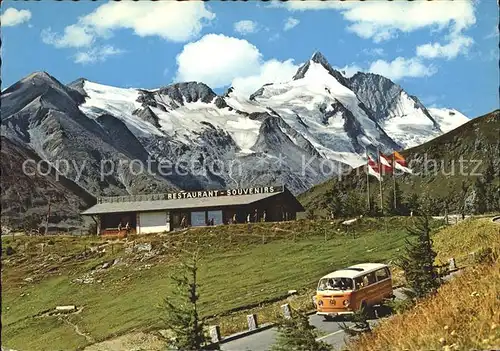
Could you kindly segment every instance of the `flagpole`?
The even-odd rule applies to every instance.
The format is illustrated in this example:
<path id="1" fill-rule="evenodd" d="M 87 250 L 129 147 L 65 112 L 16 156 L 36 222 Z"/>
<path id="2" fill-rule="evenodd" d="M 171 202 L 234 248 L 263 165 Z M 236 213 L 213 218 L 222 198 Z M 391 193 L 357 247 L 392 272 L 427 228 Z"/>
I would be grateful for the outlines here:
<path id="1" fill-rule="evenodd" d="M 383 171 L 381 161 L 381 157 L 380 152 L 377 148 L 378 155 L 378 159 L 380 176 L 379 182 L 380 190 L 380 195 L 381 209 L 382 217 L 384 218 L 384 222 L 386 234 L 388 233 L 387 219 L 385 218 L 384 211 L 383 200 L 382 181 L 382 177 Z"/>
<path id="2" fill-rule="evenodd" d="M 396 190 L 396 186 L 395 169 L 396 169 L 395 164 L 395 155 L 393 152 L 392 157 L 392 164 L 393 182 L 394 200 L 394 213 L 396 213 L 397 209 L 397 205 Z"/>
<path id="3" fill-rule="evenodd" d="M 380 195 L 380 201 L 382 216 L 384 215 L 383 206 L 383 201 L 382 182 L 382 173 L 383 175 L 382 169 L 383 171 L 382 167 L 380 155 L 380 152 L 377 148 L 378 156 L 378 163 L 380 175 L 379 181 Z"/>
<path id="4" fill-rule="evenodd" d="M 368 167 L 370 167 L 369 164 L 368 155 L 365 147 L 365 155 L 367 159 L 366 168 L 367 186 L 367 202 L 368 212 L 369 214 L 371 210 L 370 197 L 369 175 L 369 171 Z"/>

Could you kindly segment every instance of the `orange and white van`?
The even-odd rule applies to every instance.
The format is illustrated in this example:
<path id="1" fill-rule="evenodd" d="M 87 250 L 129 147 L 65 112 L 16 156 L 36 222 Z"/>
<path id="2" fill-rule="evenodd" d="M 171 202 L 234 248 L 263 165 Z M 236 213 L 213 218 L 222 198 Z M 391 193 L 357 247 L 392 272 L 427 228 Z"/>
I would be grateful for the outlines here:
<path id="1" fill-rule="evenodd" d="M 351 314 L 363 308 L 368 308 L 380 304 L 385 300 L 393 297 L 393 290 L 391 273 L 388 266 L 384 264 L 374 263 L 363 263 L 338 270 L 326 275 L 319 280 L 315 298 L 315 303 L 318 315 L 323 315 L 327 320 L 340 315 Z"/>

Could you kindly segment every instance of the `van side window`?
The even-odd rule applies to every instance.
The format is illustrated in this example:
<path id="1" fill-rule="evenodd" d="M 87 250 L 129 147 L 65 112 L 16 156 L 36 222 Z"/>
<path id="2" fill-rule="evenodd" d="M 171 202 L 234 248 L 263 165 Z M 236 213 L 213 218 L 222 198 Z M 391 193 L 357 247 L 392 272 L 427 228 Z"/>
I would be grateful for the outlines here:
<path id="1" fill-rule="evenodd" d="M 369 285 L 368 277 L 366 275 L 362 277 L 363 281 L 363 287 L 365 287 Z"/>
<path id="2" fill-rule="evenodd" d="M 374 284 L 376 281 L 376 279 L 375 272 L 373 272 L 366 275 L 366 276 L 368 280 L 368 285 Z"/>
<path id="3" fill-rule="evenodd" d="M 375 274 L 378 282 L 379 281 L 389 278 L 388 270 L 385 268 L 384 268 L 376 271 Z"/>
<path id="4" fill-rule="evenodd" d="M 363 288 L 363 281 L 362 277 L 357 277 L 359 278 L 355 278 L 355 289 L 358 290 L 362 288 Z"/>

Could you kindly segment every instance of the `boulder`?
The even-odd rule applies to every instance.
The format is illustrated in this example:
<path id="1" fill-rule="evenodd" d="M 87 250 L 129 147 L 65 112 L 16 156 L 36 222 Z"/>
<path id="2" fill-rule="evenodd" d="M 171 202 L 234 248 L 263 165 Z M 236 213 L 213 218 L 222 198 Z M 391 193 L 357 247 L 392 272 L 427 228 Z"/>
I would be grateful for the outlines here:
<path id="1" fill-rule="evenodd" d="M 151 243 L 142 243 L 134 246 L 135 251 L 139 252 L 146 251 L 148 252 L 152 250 L 152 246 Z"/>

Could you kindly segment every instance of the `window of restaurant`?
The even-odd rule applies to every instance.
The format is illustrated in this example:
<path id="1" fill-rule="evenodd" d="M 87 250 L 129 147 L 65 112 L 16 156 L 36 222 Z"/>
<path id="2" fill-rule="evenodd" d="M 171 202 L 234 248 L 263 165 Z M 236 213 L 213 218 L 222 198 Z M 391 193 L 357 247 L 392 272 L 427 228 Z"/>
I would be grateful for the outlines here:
<path id="1" fill-rule="evenodd" d="M 111 214 L 105 214 L 101 216 L 101 229 L 117 229 L 121 222 L 121 227 L 124 229 L 127 223 L 129 224 L 129 227 L 135 229 L 136 227 L 136 213 L 113 213 Z"/>
<path id="2" fill-rule="evenodd" d="M 204 211 L 198 211 L 196 212 L 191 212 L 191 225 L 194 226 L 203 226 L 207 225 L 206 220 L 206 212 Z"/>
<path id="3" fill-rule="evenodd" d="M 223 215 L 222 210 L 217 210 L 215 211 L 208 211 L 207 214 L 208 214 L 207 216 L 209 223 L 213 218 L 214 223 L 212 224 L 216 225 L 223 224 Z"/>

